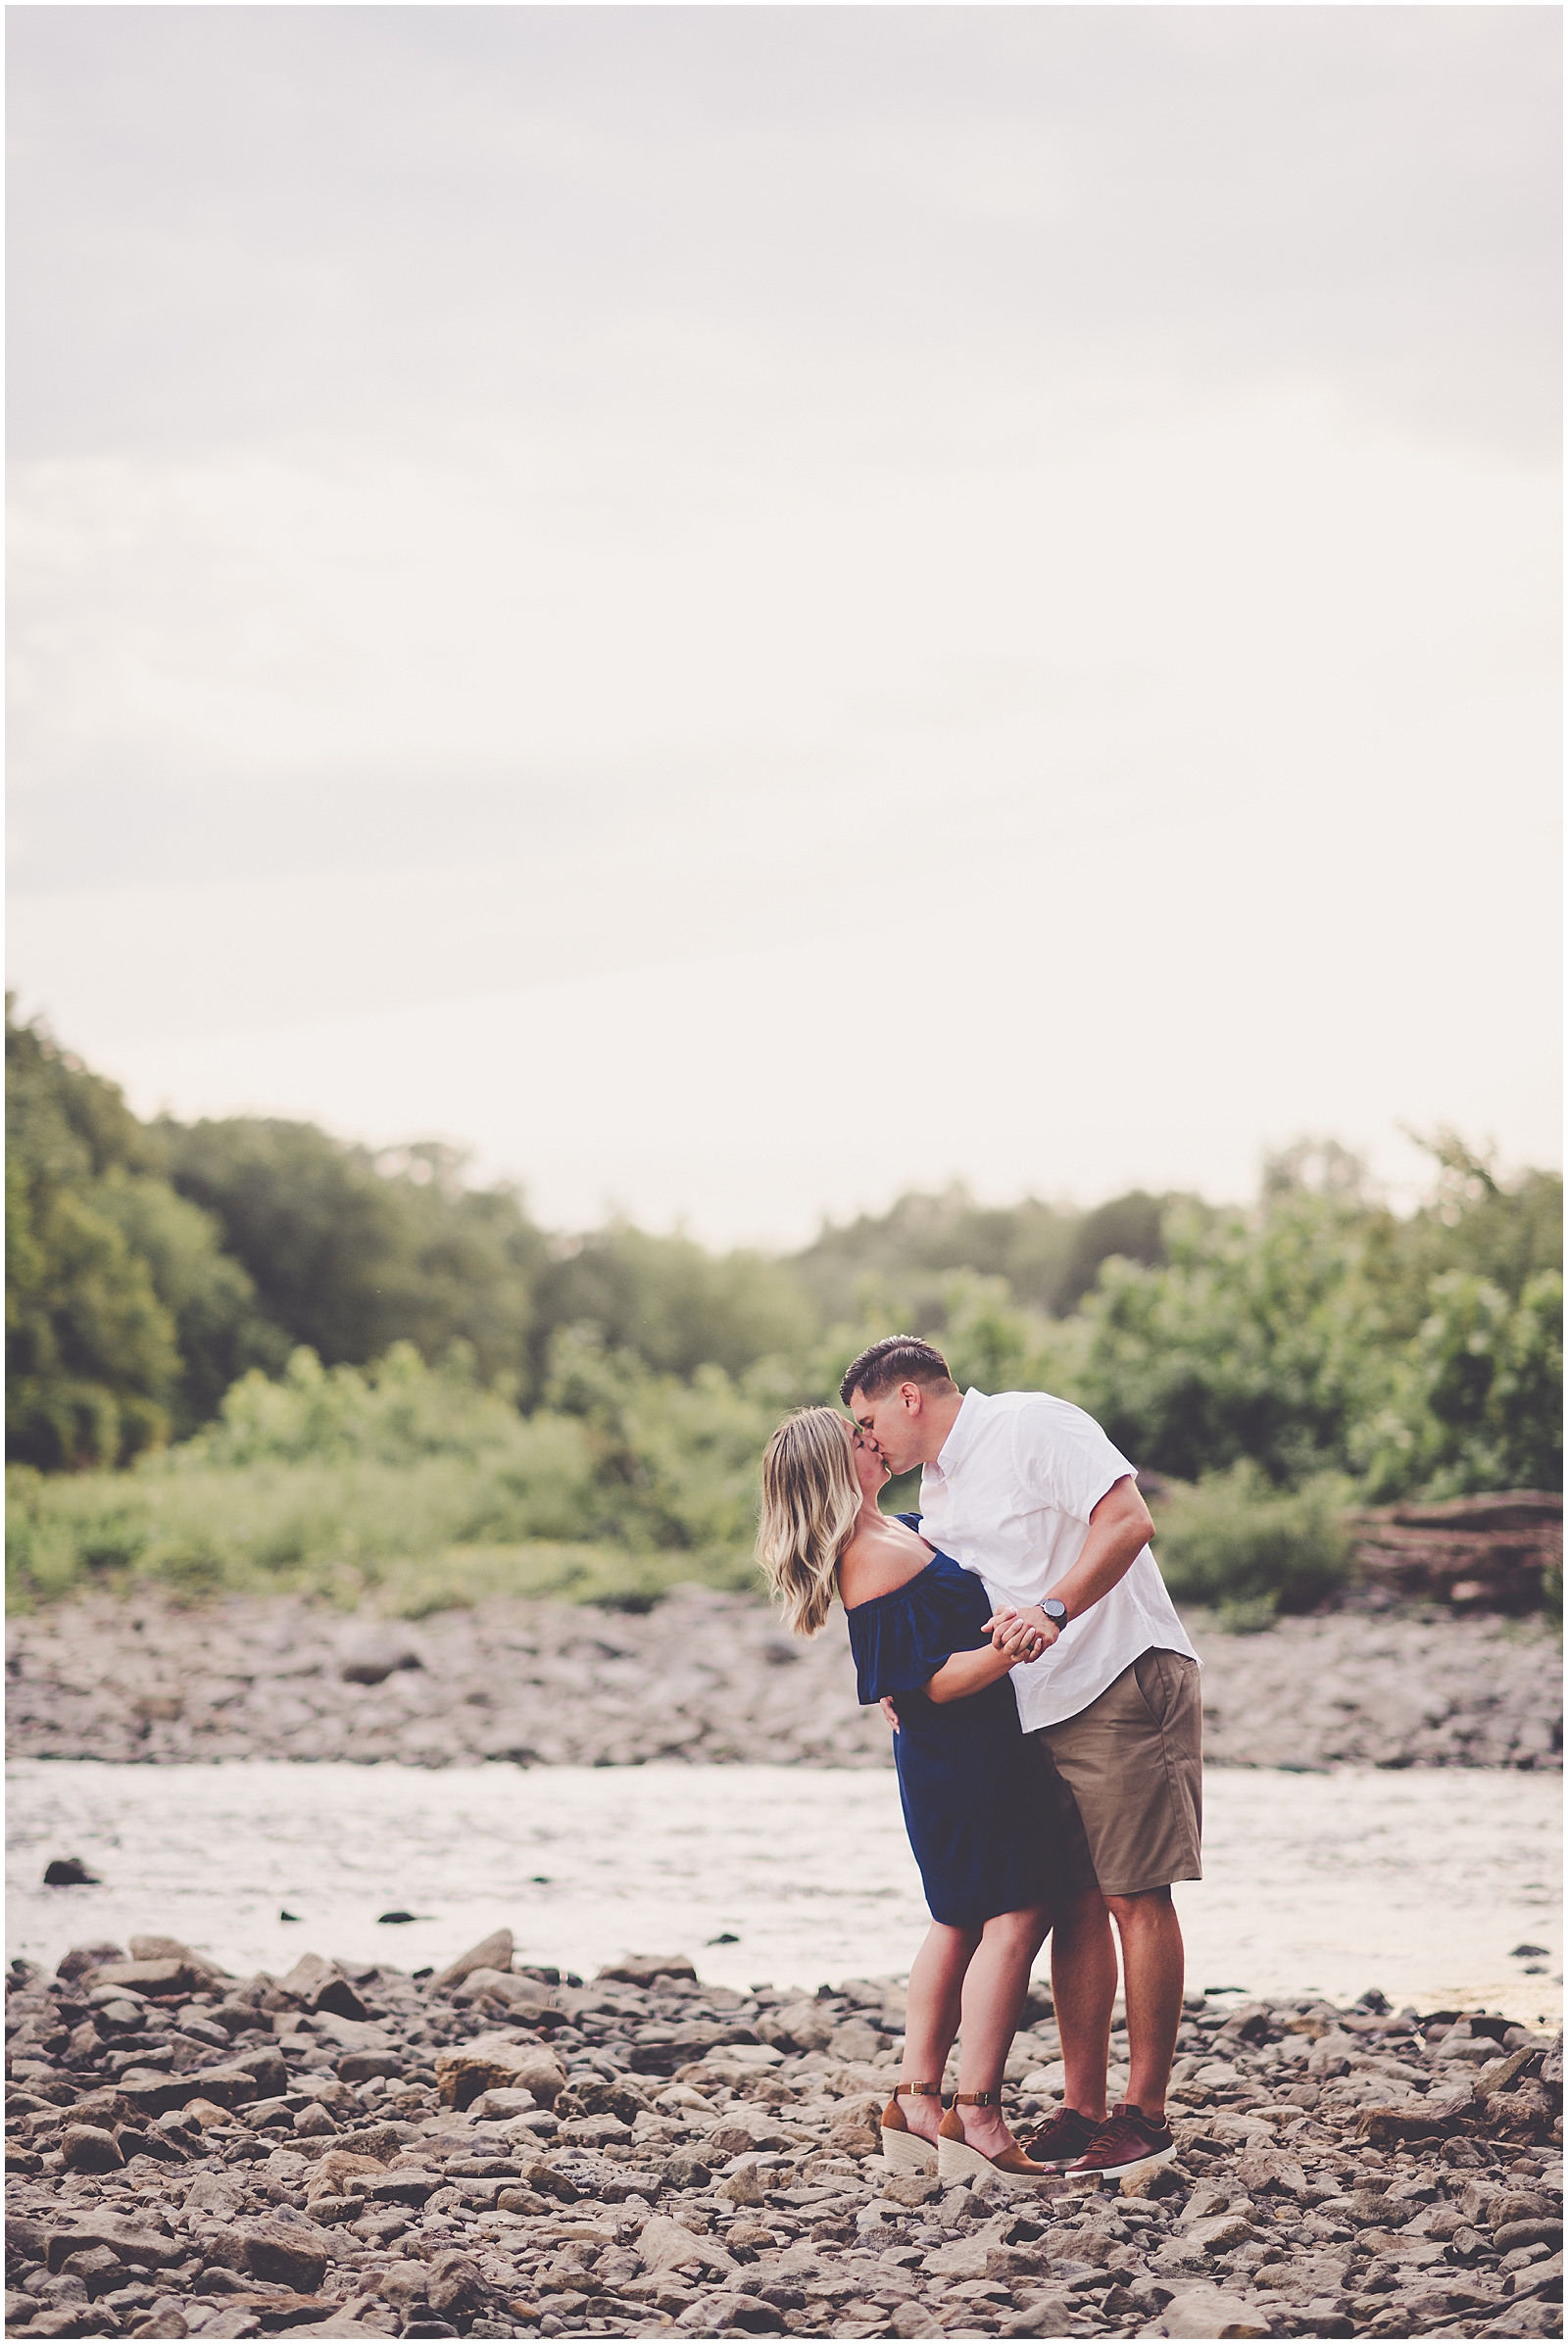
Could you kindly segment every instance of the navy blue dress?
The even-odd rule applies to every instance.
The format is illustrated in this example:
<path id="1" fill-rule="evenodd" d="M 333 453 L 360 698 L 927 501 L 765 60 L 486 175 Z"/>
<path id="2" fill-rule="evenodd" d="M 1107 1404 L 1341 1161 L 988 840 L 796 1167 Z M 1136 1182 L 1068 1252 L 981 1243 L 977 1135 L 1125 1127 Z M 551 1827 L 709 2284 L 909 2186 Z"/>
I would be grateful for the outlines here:
<path id="1" fill-rule="evenodd" d="M 862 1706 L 892 1695 L 900 1722 L 894 1749 L 906 1825 L 934 1921 L 972 1928 L 1001 1913 L 1056 1902 L 1095 1878 L 1076 1803 L 1038 1737 L 1023 1734 L 1011 1684 L 1005 1676 L 974 1695 L 936 1704 L 921 1689 L 951 1655 L 989 1644 L 983 1626 L 993 1609 L 980 1579 L 938 1550 L 923 1571 L 895 1590 L 846 1610 Z M 899 1516 L 909 1528 L 918 1528 L 919 1515 Z"/>

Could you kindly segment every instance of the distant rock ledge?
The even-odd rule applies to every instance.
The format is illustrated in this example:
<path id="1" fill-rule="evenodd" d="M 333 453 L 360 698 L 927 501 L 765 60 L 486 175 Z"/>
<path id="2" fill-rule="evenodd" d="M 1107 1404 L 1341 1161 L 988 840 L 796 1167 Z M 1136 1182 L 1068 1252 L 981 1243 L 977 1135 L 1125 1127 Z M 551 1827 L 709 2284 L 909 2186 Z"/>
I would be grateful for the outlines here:
<path id="1" fill-rule="evenodd" d="M 812 1643 L 790 1638 L 760 1600 L 684 1586 L 645 1617 L 541 1600 L 497 1599 L 411 1624 L 286 1598 L 232 1598 L 185 1609 L 153 1592 L 72 1601 L 8 1624 L 8 1755 L 167 1764 L 256 1758 L 443 1766 L 490 1761 L 609 1766 L 669 1761 L 869 1768 L 891 1764 L 890 1738 L 877 1710 L 860 1711 L 841 1616 Z M 1561 1770 L 1561 1646 L 1539 1620 L 1470 1617 L 1375 1595 L 1343 1612 L 1284 1621 L 1260 1636 L 1226 1636 L 1198 1614 L 1189 1623 L 1204 1663 L 1205 1754 L 1212 1765 L 1298 1768 L 1447 1766 Z"/>

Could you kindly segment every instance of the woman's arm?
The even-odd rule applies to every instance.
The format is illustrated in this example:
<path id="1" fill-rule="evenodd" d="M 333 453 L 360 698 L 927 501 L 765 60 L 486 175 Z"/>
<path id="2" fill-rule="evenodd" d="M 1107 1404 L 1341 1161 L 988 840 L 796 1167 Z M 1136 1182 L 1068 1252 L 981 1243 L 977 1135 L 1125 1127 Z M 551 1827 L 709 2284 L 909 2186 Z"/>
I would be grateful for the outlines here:
<path id="1" fill-rule="evenodd" d="M 952 1655 L 922 1688 L 933 1703 L 942 1704 L 973 1695 L 1005 1676 L 1016 1663 L 1016 1655 L 988 1645 Z"/>

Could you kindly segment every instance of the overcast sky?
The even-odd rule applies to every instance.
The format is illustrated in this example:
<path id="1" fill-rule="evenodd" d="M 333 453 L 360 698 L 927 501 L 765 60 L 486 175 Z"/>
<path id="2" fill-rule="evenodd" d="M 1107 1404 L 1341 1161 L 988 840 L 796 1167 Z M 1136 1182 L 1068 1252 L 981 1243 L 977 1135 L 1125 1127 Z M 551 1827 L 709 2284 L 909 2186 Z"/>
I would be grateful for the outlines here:
<path id="1" fill-rule="evenodd" d="M 718 1240 L 796 1241 L 817 1220 L 960 1176 L 982 1195 L 1097 1197 L 1135 1183 L 1250 1194 L 1261 1150 L 1313 1131 L 1362 1148 L 1404 1195 L 1419 1162 L 1399 1129 L 1448 1123 L 1516 1160 L 1558 1160 L 1559 12 L 1545 8 L 20 8 L 9 12 L 12 983 L 144 1110 L 304 1114 L 378 1144 L 437 1134 L 523 1182 L 545 1220 L 582 1225 L 612 1207 Z"/>

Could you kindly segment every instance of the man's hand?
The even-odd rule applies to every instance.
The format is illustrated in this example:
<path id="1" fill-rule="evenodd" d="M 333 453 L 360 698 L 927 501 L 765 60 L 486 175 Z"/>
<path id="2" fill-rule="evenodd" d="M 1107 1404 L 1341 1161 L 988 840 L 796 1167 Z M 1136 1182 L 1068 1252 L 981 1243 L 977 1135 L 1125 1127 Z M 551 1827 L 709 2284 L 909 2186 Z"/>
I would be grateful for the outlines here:
<path id="1" fill-rule="evenodd" d="M 1000 1609 L 985 1625 L 991 1636 L 994 1649 L 1010 1655 L 1015 1664 L 1039 1659 L 1057 1639 L 1060 1632 L 1057 1623 L 1051 1620 L 1037 1607 L 1027 1607 L 1021 1610 Z"/>
<path id="2" fill-rule="evenodd" d="M 895 1734 L 900 1731 L 900 1724 L 898 1714 L 892 1696 L 882 1696 L 879 1705 L 886 1721 Z"/>

